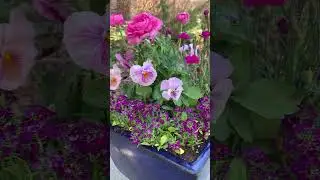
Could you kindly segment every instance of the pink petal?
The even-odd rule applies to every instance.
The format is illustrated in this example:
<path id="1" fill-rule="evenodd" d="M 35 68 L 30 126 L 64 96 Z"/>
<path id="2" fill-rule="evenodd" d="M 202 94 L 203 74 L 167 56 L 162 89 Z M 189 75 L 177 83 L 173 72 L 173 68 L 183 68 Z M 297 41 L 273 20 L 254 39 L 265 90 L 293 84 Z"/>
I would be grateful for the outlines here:
<path id="1" fill-rule="evenodd" d="M 12 9 L 12 11 L 10 13 L 10 21 L 9 19 L 10 25 L 9 23 L 10 30 L 8 30 L 7 35 L 8 41 L 13 42 L 17 42 L 21 43 L 28 42 L 32 41 L 35 35 L 33 27 L 33 25 L 26 19 L 25 14 L 25 6 L 19 6 L 19 7 Z"/>
<path id="2" fill-rule="evenodd" d="M 133 82 L 137 83 L 141 83 L 140 82 L 142 78 L 142 73 L 141 75 L 142 67 L 138 65 L 133 65 L 130 69 L 130 76 Z"/>
<path id="3" fill-rule="evenodd" d="M 90 69 L 100 73 L 105 74 L 107 71 L 108 66 L 106 57 L 106 45 L 104 41 L 105 25 L 104 18 L 92 12 L 78 12 L 73 14 L 64 22 L 64 42 L 69 53 L 72 59 L 80 66 L 86 69 Z"/>
<path id="4" fill-rule="evenodd" d="M 166 90 L 170 89 L 169 88 L 169 81 L 168 80 L 164 80 L 161 82 L 160 89 L 161 91 Z"/>
<path id="5" fill-rule="evenodd" d="M 163 91 L 162 93 L 162 97 L 167 100 L 170 100 L 171 97 L 170 96 L 168 93 L 168 91 Z"/>
<path id="6" fill-rule="evenodd" d="M 169 83 L 169 88 L 171 89 L 175 89 L 183 85 L 183 82 L 179 79 L 175 77 L 170 78 L 168 79 Z"/>

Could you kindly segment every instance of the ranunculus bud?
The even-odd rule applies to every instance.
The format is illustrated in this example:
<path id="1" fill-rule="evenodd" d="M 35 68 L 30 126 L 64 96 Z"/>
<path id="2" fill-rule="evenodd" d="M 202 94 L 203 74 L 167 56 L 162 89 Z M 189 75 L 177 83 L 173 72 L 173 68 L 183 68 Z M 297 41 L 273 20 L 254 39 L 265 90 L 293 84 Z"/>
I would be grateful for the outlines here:
<path id="1" fill-rule="evenodd" d="M 205 15 L 203 16 L 208 16 L 209 12 L 208 8 L 207 10 L 206 8 L 203 13 Z"/>

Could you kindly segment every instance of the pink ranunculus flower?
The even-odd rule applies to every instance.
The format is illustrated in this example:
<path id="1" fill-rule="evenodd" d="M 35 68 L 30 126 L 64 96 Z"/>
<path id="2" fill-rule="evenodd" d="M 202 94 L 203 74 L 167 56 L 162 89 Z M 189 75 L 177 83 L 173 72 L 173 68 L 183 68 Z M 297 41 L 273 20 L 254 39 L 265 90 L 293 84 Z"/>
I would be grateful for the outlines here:
<path id="1" fill-rule="evenodd" d="M 175 77 L 172 77 L 167 80 L 163 80 L 161 83 L 160 88 L 161 91 L 163 91 L 162 93 L 162 97 L 167 100 L 168 100 L 172 99 L 177 101 L 180 97 L 183 90 L 183 86 L 182 88 L 183 82 L 181 80 Z"/>
<path id="2" fill-rule="evenodd" d="M 209 38 L 210 36 L 210 31 L 206 31 L 208 30 L 204 31 L 201 33 L 201 38 L 202 36 L 205 40 Z"/>
<path id="3" fill-rule="evenodd" d="M 161 20 L 151 15 L 150 13 L 145 12 L 137 15 L 133 17 L 131 21 L 129 21 L 126 31 L 126 35 L 127 37 L 128 43 L 132 45 L 136 45 L 146 38 L 153 40 L 156 36 L 162 27 L 163 23 Z"/>
<path id="4" fill-rule="evenodd" d="M 112 14 L 110 17 L 110 25 L 113 27 L 120 26 L 124 24 L 124 19 L 122 14 Z"/>
<path id="5" fill-rule="evenodd" d="M 264 6 L 268 5 L 275 6 L 280 6 L 285 4 L 287 0 L 243 0 L 244 5 L 249 6 Z"/>
<path id="6" fill-rule="evenodd" d="M 141 85 L 142 86 L 148 86 L 152 84 L 156 79 L 157 75 L 157 73 L 150 61 L 147 61 L 143 63 L 143 66 L 137 65 L 133 65 L 130 69 L 130 76 L 133 82 L 134 82 Z"/>
<path id="7" fill-rule="evenodd" d="M 0 24 L 0 89 L 7 90 L 13 90 L 23 85 L 26 81 L 29 73 L 35 62 L 34 58 L 36 57 L 37 51 L 34 44 L 34 30 L 32 25 L 25 17 L 23 6 L 19 6 L 19 7 L 12 9 L 10 15 L 9 24 L 6 23 Z"/>
<path id="8" fill-rule="evenodd" d="M 177 20 L 183 24 L 187 24 L 189 22 L 190 18 L 190 14 L 187 12 L 183 12 L 179 13 L 176 17 Z"/>
<path id="9" fill-rule="evenodd" d="M 64 22 L 66 19 L 74 10 L 72 7 L 71 1 L 69 0 L 32 0 L 32 4 L 36 11 L 42 16 L 50 20 L 61 21 L 59 22 Z"/>
<path id="10" fill-rule="evenodd" d="M 107 56 L 107 29 L 106 20 L 110 19 L 105 16 L 100 16 L 96 13 L 84 11 L 85 12 L 77 12 L 68 17 L 64 24 L 64 37 L 63 41 L 69 54 L 76 64 L 86 69 L 95 71 L 102 74 L 106 74 L 108 69 Z"/>
<path id="11" fill-rule="evenodd" d="M 188 33 L 184 32 L 183 32 L 179 34 L 178 37 L 178 38 L 186 40 L 189 40 L 190 39 L 190 35 Z"/>
<path id="12" fill-rule="evenodd" d="M 118 89 L 121 82 L 122 77 L 121 76 L 121 70 L 116 66 L 118 65 L 113 65 L 113 69 L 110 69 L 110 90 L 114 90 Z"/>
<path id="13" fill-rule="evenodd" d="M 193 44 L 190 44 L 189 47 L 190 52 L 185 58 L 185 62 L 188 64 L 199 64 L 200 62 L 200 57 L 198 55 L 198 48 L 193 49 L 195 48 L 193 48 Z"/>

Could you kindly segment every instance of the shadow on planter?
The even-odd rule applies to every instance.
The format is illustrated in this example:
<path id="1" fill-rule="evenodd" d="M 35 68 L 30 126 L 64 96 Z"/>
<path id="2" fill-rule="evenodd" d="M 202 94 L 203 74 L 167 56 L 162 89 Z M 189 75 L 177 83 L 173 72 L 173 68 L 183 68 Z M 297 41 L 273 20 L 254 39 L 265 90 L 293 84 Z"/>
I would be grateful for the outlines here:
<path id="1" fill-rule="evenodd" d="M 208 143 L 202 151 L 197 159 L 193 162 L 189 163 L 179 158 L 168 152 L 163 150 L 157 151 L 157 149 L 151 147 L 141 146 L 137 147 L 137 145 L 131 143 L 129 139 L 130 136 L 129 133 L 122 133 L 122 134 L 115 132 L 112 127 L 110 130 L 110 154 L 112 159 L 119 170 L 123 174 L 131 180 L 210 180 L 210 143 Z"/>

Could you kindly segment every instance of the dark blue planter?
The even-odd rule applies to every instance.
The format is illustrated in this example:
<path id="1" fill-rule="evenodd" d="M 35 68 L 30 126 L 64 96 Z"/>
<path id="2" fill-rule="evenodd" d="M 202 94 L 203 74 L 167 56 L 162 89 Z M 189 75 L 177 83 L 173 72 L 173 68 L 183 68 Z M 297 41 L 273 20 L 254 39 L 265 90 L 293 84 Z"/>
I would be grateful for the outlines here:
<path id="1" fill-rule="evenodd" d="M 119 170 L 123 174 L 131 180 L 210 180 L 210 143 L 208 143 L 196 161 L 189 163 L 181 159 L 166 151 L 158 151 L 154 148 L 142 146 L 138 146 L 133 144 L 129 141 L 128 134 L 122 134 L 115 132 L 111 127 L 110 134 L 110 154 L 112 159 Z"/>

